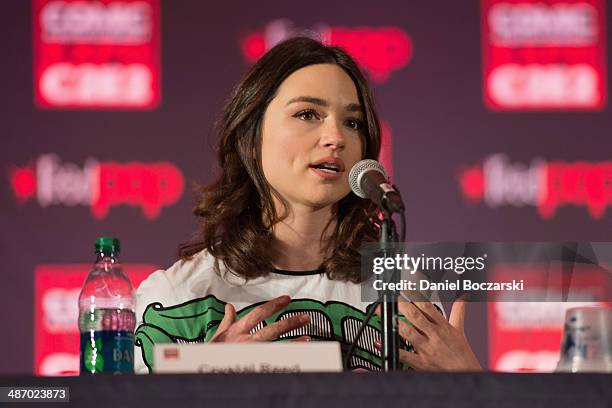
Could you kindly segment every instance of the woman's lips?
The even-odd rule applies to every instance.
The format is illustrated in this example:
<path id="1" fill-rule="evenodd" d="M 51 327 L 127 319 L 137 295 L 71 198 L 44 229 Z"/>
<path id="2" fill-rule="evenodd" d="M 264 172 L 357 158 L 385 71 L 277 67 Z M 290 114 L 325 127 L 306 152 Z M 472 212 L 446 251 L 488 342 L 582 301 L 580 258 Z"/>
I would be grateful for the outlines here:
<path id="1" fill-rule="evenodd" d="M 334 181 L 332 180 L 337 180 L 341 178 L 343 174 L 343 172 L 330 172 L 322 170 L 318 168 L 312 167 L 308 168 L 315 174 L 325 180 Z"/>

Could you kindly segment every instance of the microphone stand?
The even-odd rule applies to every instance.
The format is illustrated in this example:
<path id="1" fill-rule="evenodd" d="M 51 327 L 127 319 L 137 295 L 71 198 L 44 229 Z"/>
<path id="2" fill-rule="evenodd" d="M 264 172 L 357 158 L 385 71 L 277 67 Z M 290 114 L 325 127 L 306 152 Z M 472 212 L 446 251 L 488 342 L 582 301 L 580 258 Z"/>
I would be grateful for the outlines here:
<path id="1" fill-rule="evenodd" d="M 396 371 L 400 369 L 399 351 L 400 339 L 399 334 L 397 292 L 388 290 L 387 286 L 381 295 L 381 299 L 382 353 L 381 357 L 383 371 Z M 389 256 L 390 249 L 389 247 L 398 242 L 398 238 L 396 230 L 395 224 L 392 218 L 392 213 L 383 208 L 382 211 L 383 216 L 379 240 L 380 248 L 385 258 Z M 399 282 L 399 274 L 395 265 L 392 270 L 386 272 L 388 278 L 383 281 L 391 283 Z M 395 251 L 391 251 L 393 256 Z"/>
<path id="2" fill-rule="evenodd" d="M 384 168 L 377 161 L 365 159 L 353 166 L 349 176 L 351 188 L 356 195 L 363 198 L 368 198 L 378 207 L 382 214 L 379 241 L 379 254 L 381 251 L 386 259 L 390 252 L 395 252 L 396 243 L 405 241 L 406 228 L 405 209 L 399 190 L 395 185 L 391 185 Z M 351 363 L 351 357 L 370 319 L 379 304 L 381 305 L 381 323 L 382 333 L 381 344 L 382 348 L 381 352 L 382 370 L 387 371 L 395 371 L 400 369 L 399 350 L 400 344 L 397 293 L 388 289 L 388 283 L 399 283 L 399 271 L 395 264 L 392 270 L 384 272 L 386 285 L 383 291 L 378 293 L 378 297 L 366 315 L 345 356 L 344 365 L 348 368 Z M 398 213 L 400 222 L 399 239 L 392 215 Z M 371 174 L 365 178 L 365 174 Z"/>

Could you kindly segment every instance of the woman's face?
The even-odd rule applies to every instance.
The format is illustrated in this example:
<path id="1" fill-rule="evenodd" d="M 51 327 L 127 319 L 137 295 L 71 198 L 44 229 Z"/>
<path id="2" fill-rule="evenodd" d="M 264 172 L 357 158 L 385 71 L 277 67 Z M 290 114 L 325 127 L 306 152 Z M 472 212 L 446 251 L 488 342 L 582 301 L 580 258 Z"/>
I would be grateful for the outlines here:
<path id="1" fill-rule="evenodd" d="M 363 138 L 365 122 L 355 86 L 352 80 L 339 66 L 331 64 L 318 64 L 301 68 L 290 75 L 280 86 L 275 97 L 267 107 L 263 120 L 261 156 L 264 175 L 268 182 L 292 207 L 305 206 L 317 209 L 332 205 L 349 194 L 348 174 L 353 165 L 363 157 Z"/>

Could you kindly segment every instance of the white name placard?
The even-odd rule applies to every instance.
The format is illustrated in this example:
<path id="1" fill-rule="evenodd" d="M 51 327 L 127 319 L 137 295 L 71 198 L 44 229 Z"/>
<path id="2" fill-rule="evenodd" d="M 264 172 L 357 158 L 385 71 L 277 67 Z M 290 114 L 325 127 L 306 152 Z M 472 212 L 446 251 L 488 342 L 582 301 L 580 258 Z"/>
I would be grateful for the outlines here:
<path id="1" fill-rule="evenodd" d="M 153 372 L 158 373 L 287 373 L 310 372 L 342 372 L 342 362 L 339 342 L 256 342 L 252 343 L 168 344 L 154 345 L 154 353 Z"/>

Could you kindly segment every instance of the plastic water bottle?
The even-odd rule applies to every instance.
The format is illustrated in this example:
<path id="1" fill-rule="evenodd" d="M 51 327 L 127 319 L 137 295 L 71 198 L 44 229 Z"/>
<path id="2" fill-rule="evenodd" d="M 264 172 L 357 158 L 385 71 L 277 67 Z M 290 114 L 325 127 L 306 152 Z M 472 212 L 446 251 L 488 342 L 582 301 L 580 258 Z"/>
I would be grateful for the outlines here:
<path id="1" fill-rule="evenodd" d="M 102 237 L 96 239 L 95 244 L 96 261 L 84 284 L 79 297 L 80 364 L 80 374 L 113 373 L 134 373 L 134 331 L 135 325 L 134 302 L 134 290 L 128 278 L 123 271 L 118 259 L 120 247 L 119 240 L 115 238 Z"/>

